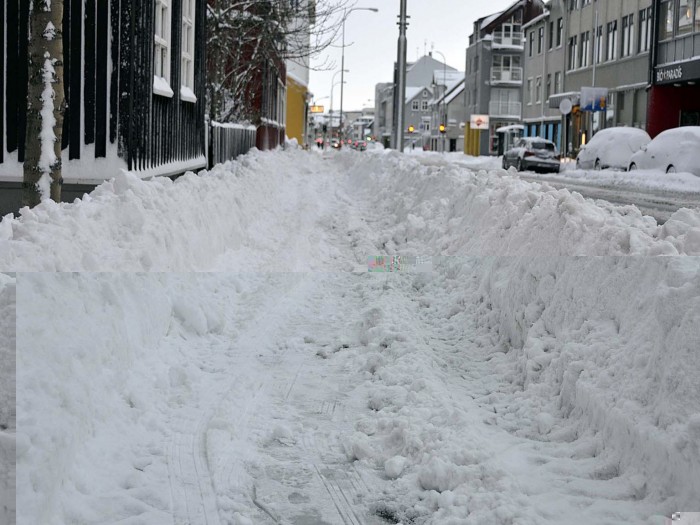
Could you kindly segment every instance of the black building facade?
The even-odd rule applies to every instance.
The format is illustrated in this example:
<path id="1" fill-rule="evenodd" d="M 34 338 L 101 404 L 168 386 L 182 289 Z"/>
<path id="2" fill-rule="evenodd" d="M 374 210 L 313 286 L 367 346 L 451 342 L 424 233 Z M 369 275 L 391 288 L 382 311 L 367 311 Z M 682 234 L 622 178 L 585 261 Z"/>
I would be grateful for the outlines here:
<path id="1" fill-rule="evenodd" d="M 67 201 L 125 169 L 143 177 L 171 175 L 206 166 L 205 127 L 205 31 L 206 1 L 200 0 L 63 0 L 64 87 L 67 106 L 62 134 L 64 194 Z M 0 213 L 6 212 L 19 202 L 26 127 L 29 9 L 28 0 L 0 0 L 0 12 L 4 14 L 0 35 L 5 52 L 0 55 L 0 81 L 3 97 L 0 112 L 3 130 L 0 146 Z"/>

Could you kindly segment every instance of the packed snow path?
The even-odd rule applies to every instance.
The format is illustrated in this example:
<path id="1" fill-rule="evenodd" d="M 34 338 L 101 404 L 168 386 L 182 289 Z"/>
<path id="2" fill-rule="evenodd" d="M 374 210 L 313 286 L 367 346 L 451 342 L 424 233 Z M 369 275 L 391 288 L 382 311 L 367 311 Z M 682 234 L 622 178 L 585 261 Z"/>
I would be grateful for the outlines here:
<path id="1" fill-rule="evenodd" d="M 393 152 L 312 152 L 292 150 L 262 153 L 254 151 L 239 160 L 196 175 L 190 173 L 173 182 L 165 178 L 145 182 L 125 173 L 76 203 L 59 205 L 48 201 L 16 218 L 6 217 L 0 223 L 0 270 L 9 271 L 290 271 L 345 271 L 366 268 L 367 256 L 388 254 L 415 255 L 700 255 L 700 209 L 680 209 L 661 225 L 635 208 L 584 199 L 580 194 L 520 179 L 516 173 L 493 168 L 491 159 L 432 155 L 403 155 Z"/>
<path id="2" fill-rule="evenodd" d="M 700 428 L 697 345 L 700 340 L 700 261 L 696 259 L 502 259 L 444 260 L 428 274 L 323 274 L 23 275 L 18 277 L 18 517 L 22 523 L 244 524 L 335 525 L 385 524 L 566 524 L 659 523 L 660 516 L 693 505 L 700 490 Z"/>

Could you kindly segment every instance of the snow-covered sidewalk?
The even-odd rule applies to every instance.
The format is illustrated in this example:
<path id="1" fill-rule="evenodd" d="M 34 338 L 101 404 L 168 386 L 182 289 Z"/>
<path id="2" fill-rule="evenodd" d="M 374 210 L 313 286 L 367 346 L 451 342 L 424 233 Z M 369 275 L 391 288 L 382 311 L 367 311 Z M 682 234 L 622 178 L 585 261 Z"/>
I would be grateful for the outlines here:
<path id="1" fill-rule="evenodd" d="M 437 260 L 433 274 L 325 274 L 21 275 L 18 290 L 18 512 L 24 523 L 214 523 L 357 524 L 408 523 L 460 524 L 653 523 L 677 509 L 692 510 L 700 485 L 700 393 L 696 379 L 700 370 L 700 262 L 696 259 L 577 259 L 489 258 Z"/>

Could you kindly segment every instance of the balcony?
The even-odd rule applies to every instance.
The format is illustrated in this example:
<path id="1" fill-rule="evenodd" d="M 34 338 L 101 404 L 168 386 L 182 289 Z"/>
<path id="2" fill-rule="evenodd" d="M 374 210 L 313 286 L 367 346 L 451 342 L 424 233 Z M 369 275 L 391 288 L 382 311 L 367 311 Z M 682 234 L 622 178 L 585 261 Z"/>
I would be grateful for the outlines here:
<path id="1" fill-rule="evenodd" d="M 491 68 L 491 84 L 521 85 L 523 80 L 523 71 L 522 67 L 517 67 L 505 68 L 495 66 Z"/>
<path id="2" fill-rule="evenodd" d="M 509 49 L 524 50 L 523 32 L 507 32 L 497 31 L 493 33 L 492 48 L 495 49 Z"/>
<path id="3" fill-rule="evenodd" d="M 521 119 L 522 102 L 516 102 L 492 100 L 489 104 L 489 115 L 492 117 L 506 118 Z"/>

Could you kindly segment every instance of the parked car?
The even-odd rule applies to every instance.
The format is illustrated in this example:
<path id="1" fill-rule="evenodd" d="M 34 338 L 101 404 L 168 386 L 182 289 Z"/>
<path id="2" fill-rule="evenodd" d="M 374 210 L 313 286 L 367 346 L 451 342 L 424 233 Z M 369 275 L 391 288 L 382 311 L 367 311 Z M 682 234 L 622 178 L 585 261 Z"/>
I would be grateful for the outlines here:
<path id="1" fill-rule="evenodd" d="M 576 166 L 580 169 L 594 169 L 598 170 L 608 168 L 625 170 L 629 167 L 630 157 L 651 141 L 650 137 L 644 130 L 628 127 L 614 127 L 598 131 L 586 145 L 582 147 L 576 159 Z"/>
<path id="2" fill-rule="evenodd" d="M 507 169 L 511 166 L 515 166 L 518 171 L 530 170 L 539 171 L 560 172 L 560 162 L 559 153 L 555 144 L 551 141 L 537 137 L 525 137 L 517 140 L 512 148 L 506 151 L 503 156 L 503 168 Z"/>
<path id="3" fill-rule="evenodd" d="M 687 126 L 667 130 L 661 133 L 644 147 L 630 158 L 629 165 L 629 170 L 642 169 L 657 169 L 665 171 L 666 173 L 687 172 L 700 176 L 700 126 Z"/>

